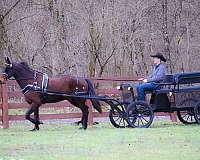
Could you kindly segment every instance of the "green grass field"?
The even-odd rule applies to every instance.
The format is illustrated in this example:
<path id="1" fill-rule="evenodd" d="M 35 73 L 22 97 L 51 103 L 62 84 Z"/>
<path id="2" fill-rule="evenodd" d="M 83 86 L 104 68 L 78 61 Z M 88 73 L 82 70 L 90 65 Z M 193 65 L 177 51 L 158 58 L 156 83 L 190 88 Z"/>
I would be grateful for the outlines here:
<path id="1" fill-rule="evenodd" d="M 168 160 L 172 159 L 177 160 L 200 160 L 200 126 L 196 125 L 188 126 L 185 125 L 172 123 L 168 121 L 155 121 L 151 127 L 147 129 L 119 129 L 115 128 L 109 123 L 103 123 L 90 127 L 86 131 L 78 129 L 78 126 L 73 126 L 69 124 L 59 123 L 52 123 L 44 124 L 39 132 L 33 132 L 27 131 L 33 127 L 29 124 L 20 123 L 12 124 L 9 129 L 0 129 L 0 160 L 44 160 L 77 160 L 137 160 Z"/>

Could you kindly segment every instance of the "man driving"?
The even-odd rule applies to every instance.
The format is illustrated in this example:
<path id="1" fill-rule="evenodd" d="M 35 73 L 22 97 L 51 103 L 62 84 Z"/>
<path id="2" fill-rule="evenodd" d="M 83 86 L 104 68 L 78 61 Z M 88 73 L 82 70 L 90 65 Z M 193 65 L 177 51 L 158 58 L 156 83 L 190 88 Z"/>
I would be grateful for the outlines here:
<path id="1" fill-rule="evenodd" d="M 166 62 L 166 60 L 162 54 L 161 53 L 157 53 L 157 54 L 151 56 L 153 59 L 154 66 L 152 74 L 150 74 L 147 78 L 143 78 L 137 79 L 143 82 L 142 84 L 139 84 L 136 86 L 138 99 L 140 101 L 145 101 L 145 91 L 152 91 L 156 89 L 160 85 L 156 84 L 159 83 L 163 81 L 166 73 L 166 67 L 164 63 L 161 62 Z"/>

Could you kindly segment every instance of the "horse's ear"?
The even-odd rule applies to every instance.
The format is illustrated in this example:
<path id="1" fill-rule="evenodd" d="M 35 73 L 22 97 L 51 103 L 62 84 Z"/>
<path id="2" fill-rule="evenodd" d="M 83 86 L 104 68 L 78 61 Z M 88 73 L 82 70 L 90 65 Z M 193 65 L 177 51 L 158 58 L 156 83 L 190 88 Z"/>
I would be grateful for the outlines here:
<path id="1" fill-rule="evenodd" d="M 11 59 L 10 61 L 9 57 L 5 57 L 5 63 L 7 64 L 11 64 Z"/>

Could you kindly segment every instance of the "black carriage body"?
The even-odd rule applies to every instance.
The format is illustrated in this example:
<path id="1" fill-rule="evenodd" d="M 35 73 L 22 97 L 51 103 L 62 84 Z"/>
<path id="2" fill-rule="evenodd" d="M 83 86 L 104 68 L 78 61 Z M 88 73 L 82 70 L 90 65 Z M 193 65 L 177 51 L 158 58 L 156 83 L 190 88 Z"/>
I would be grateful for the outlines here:
<path id="1" fill-rule="evenodd" d="M 192 108 L 199 102 L 200 102 L 200 91 L 194 91 L 193 92 L 193 88 L 188 88 L 183 90 L 181 89 L 171 92 L 169 89 L 169 93 L 166 89 L 164 94 L 163 91 L 155 91 L 152 95 L 150 102 L 150 103 L 154 109 L 154 112 L 172 112 L 180 110 L 184 110 Z M 199 89 L 200 90 L 200 86 Z"/>
<path id="2" fill-rule="evenodd" d="M 169 112 L 173 111 L 171 109 L 171 105 L 168 95 L 165 93 L 158 93 L 154 92 L 151 97 L 150 104 L 151 104 L 154 111 L 155 112 Z"/>
<path id="3" fill-rule="evenodd" d="M 159 85 L 158 89 L 152 92 L 150 103 L 142 101 L 137 101 L 133 102 L 128 106 L 127 113 L 128 121 L 127 119 L 128 124 L 132 127 L 142 128 L 146 128 L 150 126 L 153 120 L 154 112 L 172 112 L 177 111 L 177 116 L 180 121 L 185 124 L 189 124 L 200 123 L 200 72 L 196 73 L 184 73 L 171 75 L 167 75 L 164 81 L 158 84 Z"/>
<path id="4" fill-rule="evenodd" d="M 200 72 L 196 72 L 192 73 L 182 73 L 171 75 L 166 75 L 164 80 L 163 83 L 159 83 L 160 87 L 156 90 L 152 92 L 151 98 L 150 100 L 150 104 L 154 112 L 171 112 L 185 110 L 191 108 L 193 108 L 196 104 L 196 103 L 200 101 Z M 131 84 L 126 83 L 120 85 L 121 94 L 122 100 L 121 104 L 122 103 L 127 105 L 135 101 L 134 95 L 133 88 Z"/>
<path id="5" fill-rule="evenodd" d="M 200 101 L 200 75 L 199 71 L 194 73 L 186 73 L 171 75 L 167 75 L 165 81 L 162 83 L 160 83 L 160 89 L 153 92 L 150 103 L 151 103 L 153 107 L 155 112 L 160 112 L 158 111 L 165 112 L 171 112 L 180 110 L 184 110 L 192 108 Z"/>

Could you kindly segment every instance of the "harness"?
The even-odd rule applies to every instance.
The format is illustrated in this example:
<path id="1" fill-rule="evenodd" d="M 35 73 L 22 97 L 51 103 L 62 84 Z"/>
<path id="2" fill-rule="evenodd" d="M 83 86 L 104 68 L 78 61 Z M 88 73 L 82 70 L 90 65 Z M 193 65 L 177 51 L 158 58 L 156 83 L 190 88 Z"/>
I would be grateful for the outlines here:
<path id="1" fill-rule="evenodd" d="M 48 84 L 48 75 L 47 74 L 43 74 L 42 84 L 42 88 L 40 89 L 42 89 L 42 93 L 46 93 L 47 92 Z"/>
<path id="2" fill-rule="evenodd" d="M 48 79 L 49 79 L 47 74 L 43 74 L 42 83 L 40 88 L 37 84 L 37 81 L 33 82 L 33 84 L 29 84 L 22 89 L 22 93 L 25 94 L 29 92 L 30 91 L 41 90 L 43 94 L 44 99 L 48 88 Z M 36 80 L 37 76 L 35 72 L 34 76 L 34 80 Z"/>
<path id="3" fill-rule="evenodd" d="M 38 82 L 36 81 L 37 77 L 36 73 L 35 75 L 34 73 L 34 80 L 33 84 L 29 84 L 25 86 L 22 90 L 22 92 L 24 95 L 29 92 L 32 91 L 36 91 L 40 92 L 42 97 L 40 97 L 44 100 L 46 99 L 48 95 L 47 90 L 48 92 L 48 86 L 49 78 L 47 74 L 43 74 L 42 77 L 42 81 L 41 86 L 42 87 L 38 86 Z M 89 94 L 83 91 L 80 91 L 78 87 L 79 81 L 77 77 L 76 81 L 77 85 L 76 83 L 77 86 L 75 88 L 74 94 L 79 96 L 82 95 Z M 84 91 L 84 86 L 83 89 Z"/>

